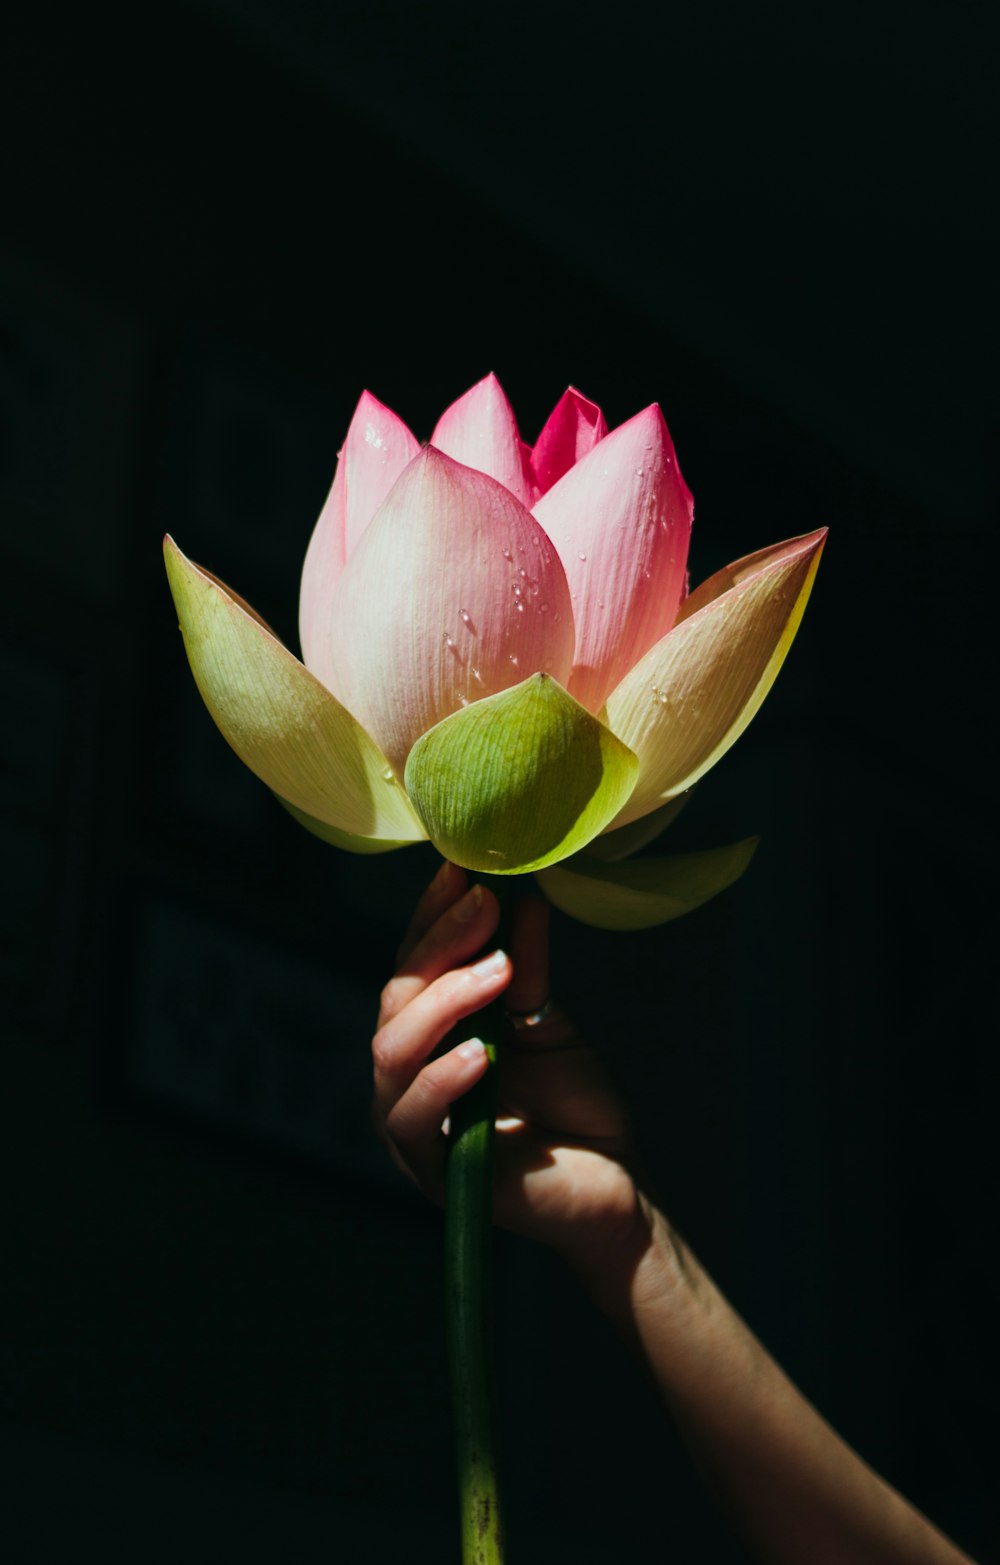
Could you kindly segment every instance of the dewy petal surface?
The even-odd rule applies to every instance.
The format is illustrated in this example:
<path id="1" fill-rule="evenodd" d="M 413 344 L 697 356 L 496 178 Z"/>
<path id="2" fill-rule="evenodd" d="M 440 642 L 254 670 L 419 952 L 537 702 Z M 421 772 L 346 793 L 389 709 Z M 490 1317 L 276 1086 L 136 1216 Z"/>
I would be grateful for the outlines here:
<path id="1" fill-rule="evenodd" d="M 523 504 L 531 507 L 532 487 L 528 461 L 512 408 L 495 375 L 491 374 L 474 386 L 446 410 L 439 420 L 431 437 L 431 445 L 462 464 L 487 474 L 503 485 Z"/>
<path id="2" fill-rule="evenodd" d="M 571 386 L 559 400 L 546 422 L 532 451 L 530 461 L 534 492 L 537 498 L 544 494 L 607 435 L 608 427 L 601 409 Z"/>
<path id="3" fill-rule="evenodd" d="M 400 785 L 393 780 L 384 756 L 354 718 L 252 613 L 246 611 L 219 581 L 198 569 L 168 537 L 164 549 L 167 572 L 191 668 L 204 701 L 220 731 L 245 764 L 285 802 L 344 833 L 393 841 L 419 841 L 425 835 Z"/>
<path id="4" fill-rule="evenodd" d="M 552 679 L 537 674 L 520 685 L 456 713 L 425 734 L 413 748 L 406 769 L 406 787 L 436 848 L 447 858 L 473 871 L 516 874 L 539 868 L 580 850 L 608 823 L 630 792 L 639 769 L 635 756 Z"/>
<path id="5" fill-rule="evenodd" d="M 339 457 L 333 483 L 310 540 L 303 567 L 300 594 L 299 628 L 304 663 L 325 684 L 330 684 L 330 611 L 335 588 L 345 563 L 357 541 L 404 468 L 419 453 L 419 443 L 401 419 L 366 391 L 359 401 Z"/>
<path id="6" fill-rule="evenodd" d="M 604 929 L 631 930 L 646 928 L 683 916 L 733 884 L 745 872 L 759 840 L 753 837 L 726 847 L 669 858 L 647 858 L 609 865 L 591 859 L 586 852 L 541 871 L 536 877 L 549 900 L 563 912 L 585 924 Z"/>
<path id="7" fill-rule="evenodd" d="M 655 404 L 609 434 L 538 502 L 533 512 L 559 551 L 570 584 L 576 633 L 576 648 L 569 690 L 588 709 L 596 712 L 629 669 L 672 626 L 683 592 L 693 506 L 661 411 Z"/>
<path id="8" fill-rule="evenodd" d="M 508 688 L 540 670 L 565 683 L 572 664 L 574 632 L 567 580 L 555 549 L 529 512 L 499 483 L 428 447 L 403 473 L 347 563 L 334 600 L 331 640 L 334 691 L 382 747 L 400 777 L 411 747 L 420 735 L 459 708 Z"/>
<path id="9" fill-rule="evenodd" d="M 607 700 L 606 715 L 611 728 L 640 756 L 642 770 L 635 791 L 613 826 L 619 827 L 650 812 L 667 799 L 688 788 L 718 760 L 745 729 L 769 692 L 799 626 L 819 563 L 826 532 L 822 530 L 755 554 L 724 569 L 692 595 L 702 606 L 680 621 L 630 672 Z"/>

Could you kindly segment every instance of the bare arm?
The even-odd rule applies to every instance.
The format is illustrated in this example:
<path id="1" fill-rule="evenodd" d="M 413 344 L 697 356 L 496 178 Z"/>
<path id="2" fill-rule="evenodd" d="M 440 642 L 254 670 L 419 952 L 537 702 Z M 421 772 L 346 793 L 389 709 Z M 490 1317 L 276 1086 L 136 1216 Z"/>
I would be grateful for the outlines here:
<path id="1" fill-rule="evenodd" d="M 958 1565 L 968 1557 L 872 1469 L 840 1437 L 802 1395 L 756 1339 L 661 1213 L 648 1207 L 648 1239 L 614 1272 L 584 1278 L 597 1305 L 615 1321 L 647 1366 L 705 1478 L 756 1557 L 782 1565 Z"/>
<path id="2" fill-rule="evenodd" d="M 969 1558 L 862 1461 L 808 1403 L 740 1319 L 646 1192 L 636 1167 L 624 1109 L 596 1055 L 557 1008 L 543 1025 L 514 1034 L 502 1060 L 495 1210 L 499 1222 L 558 1251 L 576 1272 L 599 1309 L 617 1324 L 652 1376 L 706 1479 L 755 1556 L 771 1565 L 969 1565 Z M 485 1057 L 473 1047 L 476 1011 L 504 991 L 511 1013 L 534 1011 L 548 999 L 546 908 L 538 902 L 523 904 L 515 921 L 512 956 L 500 952 L 490 967 L 471 960 L 494 936 L 499 912 L 491 893 L 467 888 L 463 873 L 446 865 L 422 898 L 402 951 L 399 971 L 385 989 L 375 1042 L 375 1123 L 398 1164 L 433 1200 L 443 1200 L 447 1106 L 469 1089 L 485 1068 Z M 446 1039 L 448 1051 L 431 1058 Z"/>

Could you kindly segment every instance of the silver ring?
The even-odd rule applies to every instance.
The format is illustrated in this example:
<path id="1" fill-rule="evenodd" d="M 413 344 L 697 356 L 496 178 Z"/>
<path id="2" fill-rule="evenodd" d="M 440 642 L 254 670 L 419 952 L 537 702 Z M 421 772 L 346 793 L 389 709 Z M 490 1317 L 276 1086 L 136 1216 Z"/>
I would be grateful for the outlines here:
<path id="1" fill-rule="evenodd" d="M 518 1031 L 537 1027 L 549 1019 L 554 1009 L 553 1001 L 549 998 L 539 1009 L 524 1013 L 508 1013 L 508 1020 L 513 1028 Z"/>

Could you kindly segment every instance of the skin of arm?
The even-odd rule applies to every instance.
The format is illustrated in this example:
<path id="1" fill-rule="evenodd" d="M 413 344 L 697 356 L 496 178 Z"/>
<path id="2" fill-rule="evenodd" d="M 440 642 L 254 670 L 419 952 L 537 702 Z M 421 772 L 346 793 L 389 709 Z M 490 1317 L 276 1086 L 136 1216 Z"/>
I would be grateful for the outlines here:
<path id="1" fill-rule="evenodd" d="M 741 1320 L 655 1203 L 637 1167 L 625 1109 L 594 1051 L 556 1007 L 541 1026 L 512 1034 L 500 1060 L 495 1217 L 503 1226 L 553 1247 L 575 1272 L 597 1307 L 614 1322 L 653 1379 L 706 1480 L 756 1559 L 776 1565 L 972 1565 L 972 1561 L 862 1460 L 803 1397 Z M 536 1012 L 548 999 L 547 906 L 533 899 L 517 906 L 512 928 L 512 955 L 488 950 L 500 920 L 496 899 L 447 862 L 423 895 L 401 948 L 397 972 L 384 989 L 373 1047 L 375 1074 L 374 1123 L 395 1162 L 433 1201 L 443 1204 L 447 1110 L 486 1070 L 486 1055 L 475 1037 L 474 1014 L 503 992 L 510 1014 Z"/>

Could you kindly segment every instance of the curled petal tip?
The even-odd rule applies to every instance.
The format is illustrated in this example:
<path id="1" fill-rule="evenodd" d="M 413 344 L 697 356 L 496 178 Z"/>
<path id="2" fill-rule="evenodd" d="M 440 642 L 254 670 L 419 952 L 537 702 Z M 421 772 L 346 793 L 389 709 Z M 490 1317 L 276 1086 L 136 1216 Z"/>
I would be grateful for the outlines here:
<path id="1" fill-rule="evenodd" d="M 541 430 L 529 457 L 535 498 L 540 498 L 607 435 L 607 425 L 599 406 L 570 385 L 560 397 Z"/>

